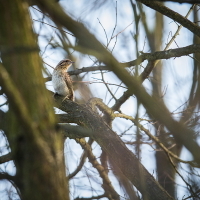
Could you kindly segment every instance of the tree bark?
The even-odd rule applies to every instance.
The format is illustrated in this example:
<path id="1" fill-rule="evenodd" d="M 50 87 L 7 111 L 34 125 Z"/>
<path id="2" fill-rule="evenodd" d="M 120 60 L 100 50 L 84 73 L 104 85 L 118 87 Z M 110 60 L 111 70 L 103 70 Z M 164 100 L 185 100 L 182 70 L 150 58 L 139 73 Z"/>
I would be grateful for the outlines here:
<path id="1" fill-rule="evenodd" d="M 2 64 L 0 64 L 0 84 L 4 93 L 8 96 L 9 110 L 6 116 L 6 127 L 7 135 L 12 155 L 17 169 L 15 181 L 20 191 L 21 199 L 37 200 L 44 199 L 53 200 L 57 199 L 61 200 L 65 200 L 69 199 L 69 194 L 64 165 L 63 150 L 63 139 L 60 134 L 56 133 L 55 128 L 56 121 L 51 98 L 46 90 L 42 74 L 42 63 L 40 58 L 35 36 L 32 29 L 32 25 L 28 11 L 28 4 L 22 0 L 0 0 L 0 45 Z"/>
<path id="2" fill-rule="evenodd" d="M 137 158 L 125 145 L 122 141 L 110 128 L 97 113 L 92 110 L 89 106 L 81 105 L 71 101 L 67 101 L 62 102 L 62 98 L 57 96 L 56 99 L 58 104 L 58 108 L 68 113 L 69 117 L 75 123 L 85 126 L 89 128 L 90 137 L 96 141 L 107 154 L 111 160 L 113 164 L 117 166 L 136 188 L 140 191 L 143 196 L 143 200 L 172 200 L 173 198 L 163 189 L 149 172 L 145 168 L 140 162 Z"/>

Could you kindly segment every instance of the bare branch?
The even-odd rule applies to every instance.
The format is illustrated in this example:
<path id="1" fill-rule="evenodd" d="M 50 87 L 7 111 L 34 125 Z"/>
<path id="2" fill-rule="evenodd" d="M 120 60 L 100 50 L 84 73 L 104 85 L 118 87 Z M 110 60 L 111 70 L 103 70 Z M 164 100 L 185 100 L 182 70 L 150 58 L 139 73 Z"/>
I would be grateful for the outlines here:
<path id="1" fill-rule="evenodd" d="M 49 24 L 42 21 L 37 20 L 33 19 L 35 21 L 45 24 L 54 28 L 60 30 L 60 29 L 54 26 Z M 76 37 L 74 35 L 66 31 L 62 30 L 60 31 L 64 31 L 62 32 L 66 33 L 74 37 Z"/>
<path id="2" fill-rule="evenodd" d="M 168 195 L 148 172 L 139 161 L 133 153 L 129 150 L 127 148 L 124 144 L 120 139 L 98 115 L 89 107 L 85 105 L 80 105 L 74 102 L 67 100 L 63 102 L 61 97 L 55 96 L 58 108 L 74 116 L 75 122 L 79 121 L 83 125 L 88 127 L 92 130 L 94 130 L 95 135 L 93 133 L 91 137 L 103 148 L 101 149 L 105 151 L 112 161 L 112 162 L 116 164 L 124 174 L 137 188 L 143 195 L 149 194 L 149 199 L 157 200 L 164 199 L 173 199 Z M 155 189 L 152 191 L 152 187 Z M 144 186 L 145 183 L 145 188 Z"/>
<path id="3" fill-rule="evenodd" d="M 83 149 L 87 151 L 87 155 L 89 160 L 93 166 L 95 168 L 96 168 L 100 175 L 103 181 L 103 185 L 102 186 L 106 192 L 107 193 L 107 197 L 113 199 L 119 200 L 120 199 L 119 196 L 114 189 L 106 172 L 102 165 L 98 162 L 92 151 L 91 146 L 86 142 L 84 138 L 78 139 L 79 138 L 75 139 L 77 143 L 79 143 Z"/>
<path id="4" fill-rule="evenodd" d="M 199 37 L 200 37 L 200 27 L 195 24 L 178 13 L 172 10 L 165 6 L 164 6 L 159 2 L 154 1 L 150 0 L 137 0 L 137 1 L 142 3 L 147 6 L 161 13 L 162 14 L 167 16 L 175 21 L 176 21 L 186 28 Z"/>
<path id="5" fill-rule="evenodd" d="M 8 153 L 8 154 L 1 156 L 0 157 L 0 164 L 7 162 L 12 160 L 12 156 L 11 153 Z"/>
<path id="6" fill-rule="evenodd" d="M 163 59 L 169 59 L 175 57 L 187 56 L 187 55 L 195 53 L 200 53 L 200 44 L 196 44 L 194 45 L 190 45 L 185 47 L 167 50 L 165 51 L 159 51 L 152 53 L 145 53 L 141 52 L 142 56 L 141 54 L 137 59 L 127 62 L 121 63 L 119 64 L 123 67 L 130 67 L 141 64 L 142 62 L 146 60 L 151 61 Z M 82 73 L 95 71 L 102 70 L 108 70 L 110 69 L 109 66 L 93 66 L 91 67 L 85 67 L 71 71 L 68 72 L 70 76 L 71 75 L 78 75 Z M 152 70 L 147 67 L 144 71 L 144 72 L 142 73 L 150 75 L 149 74 L 151 71 Z M 52 78 L 48 77 L 44 79 L 47 81 L 51 81 L 51 79 Z M 145 78 L 145 76 L 141 74 L 142 80 L 146 79 Z"/>
<path id="7" fill-rule="evenodd" d="M 123 63 L 121 64 L 125 66 L 127 66 L 125 65 L 132 66 L 133 66 L 141 64 L 144 60 L 148 60 L 148 61 L 164 59 L 169 59 L 173 57 L 179 57 L 188 55 L 194 53 L 199 53 L 200 51 L 200 44 L 194 44 L 196 45 L 191 45 L 184 47 L 180 48 L 172 49 L 165 51 L 159 51 L 152 53 L 145 53 L 141 52 L 142 55 L 141 55 L 135 60 L 129 62 Z"/>
<path id="8" fill-rule="evenodd" d="M 173 2 L 182 3 L 180 4 L 184 3 L 188 3 L 193 4 L 200 3 L 200 0 L 151 0 L 154 1 L 166 2 L 171 1 L 169 2 Z"/>

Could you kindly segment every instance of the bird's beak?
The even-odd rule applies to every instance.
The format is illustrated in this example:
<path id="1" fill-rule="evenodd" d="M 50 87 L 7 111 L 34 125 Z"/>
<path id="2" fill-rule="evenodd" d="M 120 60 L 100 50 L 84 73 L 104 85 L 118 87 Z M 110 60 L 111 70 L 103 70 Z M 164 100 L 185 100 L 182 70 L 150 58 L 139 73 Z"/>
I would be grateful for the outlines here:
<path id="1" fill-rule="evenodd" d="M 71 61 L 71 63 L 76 63 L 73 61 Z"/>

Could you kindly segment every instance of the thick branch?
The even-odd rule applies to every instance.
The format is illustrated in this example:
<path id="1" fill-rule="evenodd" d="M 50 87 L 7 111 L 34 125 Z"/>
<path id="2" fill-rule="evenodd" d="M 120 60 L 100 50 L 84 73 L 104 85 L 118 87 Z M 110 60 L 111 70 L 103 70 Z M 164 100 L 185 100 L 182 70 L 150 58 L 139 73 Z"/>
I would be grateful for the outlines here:
<path id="1" fill-rule="evenodd" d="M 157 1 L 164 2 L 168 2 L 168 1 L 172 2 L 183 3 L 188 3 L 193 4 L 200 3 L 200 0 L 155 0 Z M 152 1 L 153 1 L 154 0 L 152 0 Z"/>
<path id="2" fill-rule="evenodd" d="M 105 151 L 112 161 L 114 163 L 119 167 L 122 172 L 143 195 L 144 199 L 160 200 L 161 199 L 172 199 L 164 190 L 153 177 L 144 167 L 139 161 L 133 153 L 129 150 L 127 148 L 121 140 L 116 134 L 116 133 L 111 130 L 107 124 L 105 124 L 101 117 L 96 113 L 89 107 L 85 105 L 80 105 L 74 102 L 66 101 L 62 102 L 62 98 L 56 95 L 56 100 L 58 103 L 58 108 L 72 115 L 74 115 L 74 119 L 76 123 L 79 121 L 79 124 L 86 126 L 92 130 L 92 134 L 91 137 L 101 146 L 103 151 Z"/>
<path id="3" fill-rule="evenodd" d="M 60 124 L 59 126 L 62 130 L 65 137 L 68 137 L 72 139 L 73 137 L 73 139 L 77 138 L 90 137 L 95 133 L 89 129 L 83 128 L 84 127 L 75 126 L 67 124 Z"/>
<path id="4" fill-rule="evenodd" d="M 164 6 L 159 2 L 154 1 L 150 0 L 137 0 L 137 1 L 142 3 L 147 6 L 157 11 L 166 16 L 179 23 L 186 28 L 199 37 L 200 37 L 200 27 L 195 24 L 178 13 L 172 10 L 165 6 Z"/>

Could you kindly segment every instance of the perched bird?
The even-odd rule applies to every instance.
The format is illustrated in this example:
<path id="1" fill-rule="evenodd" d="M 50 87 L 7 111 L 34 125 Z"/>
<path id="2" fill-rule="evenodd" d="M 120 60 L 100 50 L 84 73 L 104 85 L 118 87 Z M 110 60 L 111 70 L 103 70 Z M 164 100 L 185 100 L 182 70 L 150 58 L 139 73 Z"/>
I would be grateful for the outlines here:
<path id="1" fill-rule="evenodd" d="M 68 73 L 66 72 L 68 69 L 74 62 L 68 59 L 64 59 L 59 62 L 55 68 L 52 75 L 52 81 L 53 87 L 55 91 L 55 94 L 57 94 L 65 97 L 64 100 L 67 99 L 74 101 L 74 93 L 72 83 L 72 81 Z"/>

